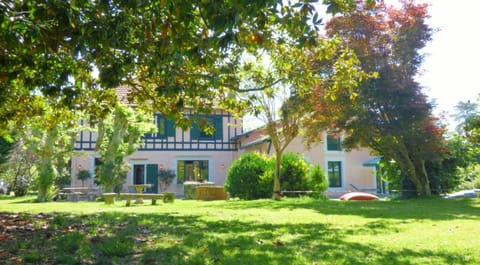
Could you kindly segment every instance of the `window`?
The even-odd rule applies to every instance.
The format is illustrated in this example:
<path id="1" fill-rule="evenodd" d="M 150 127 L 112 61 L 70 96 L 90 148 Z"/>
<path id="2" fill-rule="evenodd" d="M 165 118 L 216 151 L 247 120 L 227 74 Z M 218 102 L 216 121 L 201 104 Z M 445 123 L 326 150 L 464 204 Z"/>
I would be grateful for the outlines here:
<path id="1" fill-rule="evenodd" d="M 327 145 L 327 151 L 342 151 L 341 144 L 341 140 L 340 135 L 334 134 L 327 134 L 327 141 L 326 139 Z"/>
<path id="2" fill-rule="evenodd" d="M 342 187 L 342 162 L 340 161 L 328 161 L 327 165 L 328 169 L 327 173 L 329 182 L 329 187 L 335 188 Z"/>
<path id="3" fill-rule="evenodd" d="M 155 133 L 151 133 L 145 134 L 144 138 L 150 139 L 153 138 L 162 139 L 176 135 L 175 134 L 175 129 L 173 121 L 169 120 L 165 117 L 164 116 L 159 114 L 155 114 L 154 117 L 154 124 L 155 122 L 157 128 L 157 132 Z"/>
<path id="4" fill-rule="evenodd" d="M 212 116 L 201 116 L 197 122 L 193 124 L 190 135 L 192 140 L 223 140 L 223 120 L 222 116 L 210 115 Z M 205 129 L 209 127 L 213 127 L 213 132 L 209 131 L 205 132 Z"/>
<path id="5" fill-rule="evenodd" d="M 215 139 L 215 133 L 216 129 L 217 128 L 213 127 L 214 131 L 213 133 L 207 131 L 207 133 L 204 128 L 199 130 L 198 129 L 198 133 L 199 139 Z M 206 117 L 204 122 L 204 126 L 206 127 L 210 126 L 214 126 L 214 121 L 213 117 Z"/>
<path id="6" fill-rule="evenodd" d="M 181 184 L 187 181 L 208 181 L 209 177 L 209 160 L 177 160 L 177 184 Z"/>

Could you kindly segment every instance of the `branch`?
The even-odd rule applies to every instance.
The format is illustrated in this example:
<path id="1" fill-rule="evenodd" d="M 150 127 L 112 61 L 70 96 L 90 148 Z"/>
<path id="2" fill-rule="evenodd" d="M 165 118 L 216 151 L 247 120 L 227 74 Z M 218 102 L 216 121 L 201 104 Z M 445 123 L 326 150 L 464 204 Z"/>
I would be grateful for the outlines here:
<path id="1" fill-rule="evenodd" d="M 248 89 L 234 89 L 234 91 L 239 92 L 251 92 L 262 91 L 275 85 L 279 83 L 284 81 L 286 79 L 280 78 L 282 79 L 279 79 L 263 86 L 261 87 L 254 88 Z"/>

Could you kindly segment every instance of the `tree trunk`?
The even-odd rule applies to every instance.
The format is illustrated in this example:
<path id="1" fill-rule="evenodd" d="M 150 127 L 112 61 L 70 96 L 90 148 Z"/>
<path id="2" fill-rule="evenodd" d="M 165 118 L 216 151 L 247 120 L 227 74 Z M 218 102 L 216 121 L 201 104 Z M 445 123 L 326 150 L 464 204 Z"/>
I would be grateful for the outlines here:
<path id="1" fill-rule="evenodd" d="M 424 160 L 419 160 L 419 158 L 411 157 L 410 152 L 409 154 L 408 149 L 400 140 L 398 146 L 399 156 L 398 160 L 400 167 L 401 171 L 405 174 L 407 178 L 411 180 L 415 186 L 417 196 L 422 196 L 426 195 L 428 196 L 431 194 L 428 182 L 428 177 L 426 176 L 426 172 L 424 167 Z M 423 166 L 418 166 L 419 164 Z M 423 167 L 423 171 L 421 170 Z"/>
<path id="2" fill-rule="evenodd" d="M 406 175 L 413 183 L 415 185 L 417 196 L 431 196 L 431 191 L 428 176 L 424 164 L 424 160 L 418 161 L 414 163 L 409 159 L 408 159 L 402 171 L 405 170 Z"/>
<path id="3" fill-rule="evenodd" d="M 56 176 L 53 166 L 52 157 L 55 151 L 55 144 L 58 138 L 58 131 L 54 128 L 46 132 L 45 140 L 44 149 L 41 155 L 40 162 L 38 165 L 39 169 L 38 174 L 38 188 L 37 201 L 42 202 L 49 201 L 53 199 L 53 193 L 52 195 L 53 187 Z"/>
<path id="4" fill-rule="evenodd" d="M 279 199 L 282 197 L 280 193 L 280 175 L 281 161 L 282 153 L 277 151 L 276 154 L 275 172 L 274 179 L 273 195 L 273 199 Z"/>
<path id="5" fill-rule="evenodd" d="M 420 195 L 425 196 L 430 196 L 432 195 L 429 181 L 428 174 L 425 167 L 425 162 L 426 161 L 422 160 L 417 163 L 419 163 L 417 167 L 417 173 L 419 177 L 421 184 L 422 188 L 421 186 L 422 191 L 421 191 Z"/>

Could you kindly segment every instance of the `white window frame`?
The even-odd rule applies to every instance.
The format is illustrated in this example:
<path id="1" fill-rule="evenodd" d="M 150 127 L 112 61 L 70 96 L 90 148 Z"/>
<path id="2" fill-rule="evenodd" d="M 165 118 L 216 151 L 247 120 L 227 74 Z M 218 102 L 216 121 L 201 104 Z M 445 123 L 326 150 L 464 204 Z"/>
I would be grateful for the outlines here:
<path id="1" fill-rule="evenodd" d="M 341 164 L 341 186 L 339 187 L 330 187 L 330 184 L 328 188 L 328 189 L 332 191 L 341 190 L 345 189 L 346 181 L 346 162 L 344 158 L 326 158 L 325 161 L 325 174 L 327 181 L 329 180 L 329 176 L 328 163 L 331 162 L 340 162 Z"/>
<path id="2" fill-rule="evenodd" d="M 325 130 L 323 138 L 324 140 L 324 149 L 326 153 L 344 153 L 345 151 L 343 147 L 341 150 L 328 150 L 328 141 L 327 143 L 328 137 L 328 132 L 326 131 Z M 344 138 L 344 136 L 342 132 L 340 135 L 340 143 L 342 143 Z"/>

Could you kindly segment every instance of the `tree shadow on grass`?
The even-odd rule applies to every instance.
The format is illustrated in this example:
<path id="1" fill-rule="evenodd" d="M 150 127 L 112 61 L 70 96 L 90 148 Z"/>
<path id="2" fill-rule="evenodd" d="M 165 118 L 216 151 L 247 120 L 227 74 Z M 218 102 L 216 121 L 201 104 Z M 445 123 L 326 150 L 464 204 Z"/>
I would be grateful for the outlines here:
<path id="1" fill-rule="evenodd" d="M 297 199 L 291 198 L 280 201 L 269 200 L 247 201 L 235 201 L 235 203 L 226 203 L 224 207 L 231 209 L 240 209 L 263 208 L 271 210 L 290 209 L 290 210 L 301 209 L 309 209 L 325 215 L 347 215 L 360 216 L 368 218 L 403 219 L 451 220 L 460 218 L 465 219 L 480 220 L 480 199 L 462 199 L 450 200 L 438 198 L 430 199 L 395 200 L 389 201 L 351 201 L 329 200 L 317 200 L 309 198 L 301 198 Z"/>
<path id="2" fill-rule="evenodd" d="M 345 235 L 349 232 L 324 224 L 284 224 L 276 225 L 265 223 L 220 220 L 216 221 L 203 221 L 193 217 L 179 217 L 174 223 L 177 232 L 169 235 L 180 238 L 181 241 L 149 248 L 144 252 L 142 260 L 173 264 L 368 264 L 412 264 L 412 261 L 425 258 L 437 264 L 464 264 L 464 259 L 455 255 L 440 252 L 405 249 L 386 252 L 367 242 L 361 244 L 347 241 Z M 155 216 L 147 216 L 157 222 L 163 219 Z M 382 232 L 388 233 L 388 227 L 381 228 Z M 415 262 L 419 265 L 423 262 Z"/>
<path id="3" fill-rule="evenodd" d="M 302 223 L 272 224 L 267 222 L 252 222 L 224 219 L 206 220 L 201 217 L 164 214 L 101 213 L 85 215 L 72 215 L 64 213 L 44 214 L 17 214 L 2 213 L 0 249 L 0 259 L 6 264 L 28 263 L 36 264 L 229 264 L 419 264 L 426 257 L 435 264 L 466 264 L 465 259 L 456 255 L 439 251 L 405 249 L 386 251 L 368 242 L 358 243 L 349 241 L 349 231 L 331 225 L 318 223 L 306 224 Z M 370 228 L 382 233 L 390 233 L 387 224 L 374 224 L 365 230 L 356 230 L 360 234 L 371 233 Z"/>

